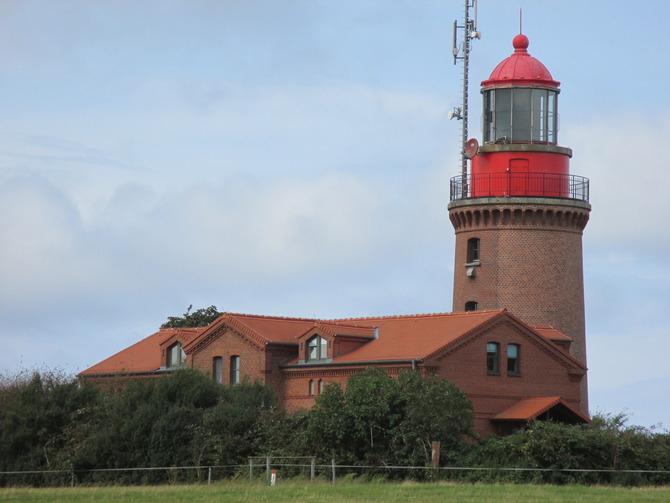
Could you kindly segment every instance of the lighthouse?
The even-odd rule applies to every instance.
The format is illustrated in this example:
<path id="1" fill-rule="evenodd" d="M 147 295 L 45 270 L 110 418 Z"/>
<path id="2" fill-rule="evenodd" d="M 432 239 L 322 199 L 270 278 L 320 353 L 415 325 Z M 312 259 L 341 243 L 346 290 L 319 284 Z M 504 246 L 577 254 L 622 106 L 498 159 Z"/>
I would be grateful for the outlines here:
<path id="1" fill-rule="evenodd" d="M 480 86 L 483 99 L 482 134 L 481 143 L 472 138 L 464 147 L 465 156 L 470 159 L 470 172 L 451 179 L 449 215 L 456 234 L 454 273 L 453 311 L 466 311 L 506 308 L 513 314 L 533 326 L 552 327 L 570 338 L 569 354 L 586 366 L 585 316 L 583 274 L 582 237 L 590 212 L 588 179 L 570 173 L 571 149 L 558 144 L 558 100 L 560 83 L 554 79 L 545 66 L 528 52 L 529 39 L 520 33 L 512 41 L 514 52 L 500 63 Z M 580 411 L 588 413 L 587 384 L 585 377 L 581 382 Z"/>

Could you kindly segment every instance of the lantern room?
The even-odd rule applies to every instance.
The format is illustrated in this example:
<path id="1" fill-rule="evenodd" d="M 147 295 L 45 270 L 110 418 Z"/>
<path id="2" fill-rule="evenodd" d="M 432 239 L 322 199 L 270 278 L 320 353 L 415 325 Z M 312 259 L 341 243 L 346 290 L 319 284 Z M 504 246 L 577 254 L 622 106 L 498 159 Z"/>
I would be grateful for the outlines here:
<path id="1" fill-rule="evenodd" d="M 556 144 L 558 127 L 557 100 L 559 82 L 553 80 L 551 75 L 545 66 L 526 51 L 530 41 L 525 35 L 519 34 L 513 40 L 514 53 L 503 61 L 496 67 L 487 81 L 482 82 L 483 106 L 483 143 L 505 143 L 516 142 Z"/>

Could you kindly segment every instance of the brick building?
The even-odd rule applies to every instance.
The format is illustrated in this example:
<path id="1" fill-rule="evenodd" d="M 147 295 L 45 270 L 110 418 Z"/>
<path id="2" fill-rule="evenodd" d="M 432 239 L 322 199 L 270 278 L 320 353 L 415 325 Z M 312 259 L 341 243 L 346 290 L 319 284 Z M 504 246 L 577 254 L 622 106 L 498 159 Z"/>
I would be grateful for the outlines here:
<path id="1" fill-rule="evenodd" d="M 549 417 L 572 423 L 588 421 L 582 253 L 582 232 L 589 218 L 588 180 L 568 173 L 571 150 L 557 145 L 558 84 L 541 62 L 527 54 L 528 39 L 520 34 L 513 39 L 514 53 L 499 64 L 482 86 L 484 117 L 483 144 L 470 140 L 465 152 L 471 160 L 470 173 L 452 179 L 449 216 L 456 232 L 453 313 L 330 320 L 287 318 L 225 313 L 208 326 L 196 329 L 164 329 L 79 374 L 81 378 L 111 385 L 129 378 L 157 377 L 185 366 L 208 372 L 217 381 L 231 385 L 246 377 L 272 386 L 282 406 L 289 410 L 311 407 L 325 385 L 335 381 L 345 386 L 349 377 L 369 366 L 384 368 L 393 377 L 404 369 L 449 379 L 465 392 L 474 405 L 476 431 L 480 433 L 505 433 L 530 420 Z"/>

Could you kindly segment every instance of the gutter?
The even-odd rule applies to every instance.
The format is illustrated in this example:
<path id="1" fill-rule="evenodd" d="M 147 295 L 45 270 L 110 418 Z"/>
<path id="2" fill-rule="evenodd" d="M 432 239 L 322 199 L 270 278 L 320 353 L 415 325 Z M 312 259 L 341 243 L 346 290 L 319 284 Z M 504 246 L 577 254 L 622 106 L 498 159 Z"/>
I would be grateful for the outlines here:
<path id="1" fill-rule="evenodd" d="M 399 365 L 397 364 L 411 365 L 412 370 L 416 370 L 417 363 L 423 363 L 423 359 L 405 359 L 401 360 L 375 360 L 351 362 L 331 362 L 311 363 L 289 364 L 281 364 L 278 366 L 282 369 L 292 369 L 299 370 L 307 368 L 318 368 L 320 367 L 325 369 L 335 367 L 365 366 L 382 365 Z"/>

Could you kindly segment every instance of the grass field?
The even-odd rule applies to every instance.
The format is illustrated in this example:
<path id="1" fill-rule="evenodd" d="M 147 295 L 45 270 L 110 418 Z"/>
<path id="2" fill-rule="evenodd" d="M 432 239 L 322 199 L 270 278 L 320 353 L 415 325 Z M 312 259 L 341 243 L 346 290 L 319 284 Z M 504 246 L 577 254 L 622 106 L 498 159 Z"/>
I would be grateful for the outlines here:
<path id="1" fill-rule="evenodd" d="M 203 486 L 106 487 L 56 488 L 41 489 L 25 488 L 0 489 L 0 502 L 57 502 L 135 503 L 168 503 L 175 502 L 222 503 L 232 502 L 255 503 L 272 502 L 311 503 L 416 502 L 426 503 L 451 501 L 456 502 L 484 502 L 507 503 L 540 502 L 544 503 L 563 502 L 670 502 L 670 488 L 632 488 L 565 486 L 435 484 L 403 483 L 343 483 L 334 486 L 326 483 L 290 482 L 272 487 L 242 482 L 227 482 Z"/>

